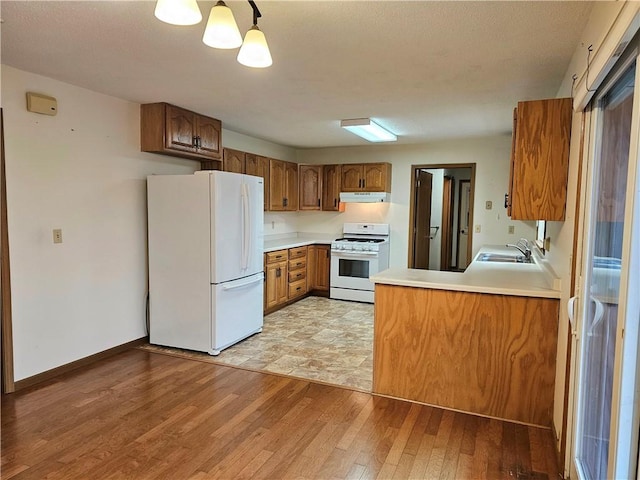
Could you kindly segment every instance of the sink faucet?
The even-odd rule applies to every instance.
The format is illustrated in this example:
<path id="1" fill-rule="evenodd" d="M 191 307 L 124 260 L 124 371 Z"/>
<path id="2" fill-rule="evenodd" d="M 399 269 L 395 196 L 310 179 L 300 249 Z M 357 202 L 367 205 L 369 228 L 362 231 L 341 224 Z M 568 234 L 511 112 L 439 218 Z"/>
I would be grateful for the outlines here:
<path id="1" fill-rule="evenodd" d="M 531 257 L 532 253 L 529 244 L 528 240 L 522 238 L 515 244 L 506 244 L 506 246 L 518 249 L 522 253 L 524 257 L 524 263 L 531 263 Z"/>

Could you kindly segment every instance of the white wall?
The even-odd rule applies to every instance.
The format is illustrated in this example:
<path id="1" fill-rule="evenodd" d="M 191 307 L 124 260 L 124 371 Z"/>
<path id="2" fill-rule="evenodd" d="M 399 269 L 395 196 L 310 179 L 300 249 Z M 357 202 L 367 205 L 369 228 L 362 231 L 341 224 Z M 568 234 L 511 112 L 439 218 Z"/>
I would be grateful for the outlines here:
<path id="1" fill-rule="evenodd" d="M 391 249 L 390 266 L 406 267 L 408 258 L 410 189 L 411 185 L 411 165 L 466 163 L 477 163 L 474 214 L 474 222 L 481 227 L 481 233 L 473 233 L 473 249 L 474 255 L 482 245 L 507 243 L 518 237 L 535 238 L 535 222 L 510 221 L 502 207 L 507 189 L 511 146 L 511 135 L 441 141 L 419 145 L 383 145 L 337 148 L 298 150 L 298 162 L 314 164 L 388 162 L 392 163 L 392 184 L 391 203 L 387 205 L 364 205 L 348 204 L 345 213 L 297 213 L 297 227 L 299 231 L 338 233 L 343 223 L 353 221 L 388 222 L 391 226 Z M 485 210 L 485 200 L 493 201 L 493 210 Z M 507 233 L 509 225 L 514 225 L 516 230 L 514 236 Z"/>
<path id="2" fill-rule="evenodd" d="M 8 220 L 11 268 L 15 381 L 20 380 L 141 337 L 146 336 L 145 305 L 147 282 L 146 176 L 150 174 L 189 174 L 199 168 L 199 162 L 160 155 L 140 152 L 139 105 L 2 65 L 2 103 L 5 127 Z M 222 141 L 225 146 L 285 160 L 295 160 L 295 150 L 223 129 Z M 29 90 L 58 98 L 58 114 L 53 117 L 27 112 L 25 94 Z M 52 228 L 63 228 L 63 243 L 53 245 Z"/>

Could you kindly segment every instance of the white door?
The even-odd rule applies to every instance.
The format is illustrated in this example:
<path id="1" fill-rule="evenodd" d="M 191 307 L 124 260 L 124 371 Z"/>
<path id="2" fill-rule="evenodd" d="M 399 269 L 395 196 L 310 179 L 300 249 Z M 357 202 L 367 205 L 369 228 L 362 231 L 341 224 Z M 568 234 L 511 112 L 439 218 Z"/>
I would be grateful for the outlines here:
<path id="1" fill-rule="evenodd" d="M 639 183 L 637 178 L 638 152 L 638 117 L 640 102 L 634 91 L 638 77 L 636 62 L 632 56 L 604 85 L 593 102 L 590 114 L 592 144 L 587 147 L 591 152 L 588 169 L 582 243 L 582 265 L 580 271 L 577 313 L 574 325 L 576 359 L 571 474 L 571 478 L 589 479 L 628 478 L 636 476 L 638 425 L 637 366 L 640 270 L 638 259 L 640 251 L 637 205 Z"/>

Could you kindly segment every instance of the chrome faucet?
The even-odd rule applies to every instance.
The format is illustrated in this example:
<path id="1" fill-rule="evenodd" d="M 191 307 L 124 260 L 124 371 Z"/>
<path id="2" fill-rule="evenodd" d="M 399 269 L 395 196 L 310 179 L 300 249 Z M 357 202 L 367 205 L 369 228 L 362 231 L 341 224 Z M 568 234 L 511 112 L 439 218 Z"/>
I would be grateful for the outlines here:
<path id="1" fill-rule="evenodd" d="M 506 244 L 506 246 L 518 249 L 522 253 L 524 257 L 523 262 L 526 263 L 532 263 L 531 257 L 532 253 L 529 244 L 528 240 L 524 238 L 520 238 L 516 244 Z"/>

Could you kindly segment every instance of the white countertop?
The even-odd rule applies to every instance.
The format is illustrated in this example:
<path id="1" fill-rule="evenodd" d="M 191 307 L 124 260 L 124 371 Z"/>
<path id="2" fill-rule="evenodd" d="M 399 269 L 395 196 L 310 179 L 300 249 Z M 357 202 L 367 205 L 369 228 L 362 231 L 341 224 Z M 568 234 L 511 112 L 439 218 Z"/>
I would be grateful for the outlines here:
<path id="1" fill-rule="evenodd" d="M 560 298 L 560 287 L 559 280 L 541 257 L 535 256 L 535 263 L 529 264 L 473 261 L 464 273 L 402 268 L 390 268 L 369 278 L 375 283 L 400 286 L 446 290 L 546 298 Z M 481 248 L 478 255 L 488 252 L 515 254 L 517 250 L 498 245 L 488 245 Z"/>
<path id="2" fill-rule="evenodd" d="M 274 236 L 265 235 L 264 242 L 264 253 L 284 249 L 286 249 L 315 244 L 323 244 L 330 245 L 332 241 L 339 237 L 339 234 L 331 234 L 331 235 L 319 233 L 289 233 L 291 234 L 273 235 Z"/>

